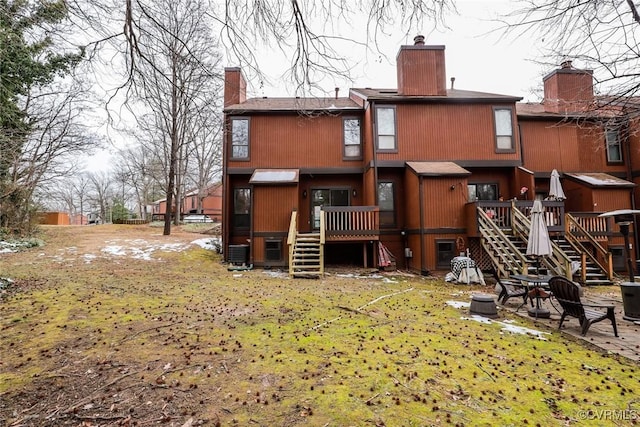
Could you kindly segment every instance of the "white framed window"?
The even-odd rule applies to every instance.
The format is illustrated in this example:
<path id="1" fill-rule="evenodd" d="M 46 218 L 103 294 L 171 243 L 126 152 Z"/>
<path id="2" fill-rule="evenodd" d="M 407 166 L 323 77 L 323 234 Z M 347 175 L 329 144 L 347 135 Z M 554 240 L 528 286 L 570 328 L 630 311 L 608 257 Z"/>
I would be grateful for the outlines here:
<path id="1" fill-rule="evenodd" d="M 397 150 L 396 139 L 396 114 L 395 107 L 376 107 L 376 134 L 377 150 Z"/>
<path id="2" fill-rule="evenodd" d="M 623 161 L 619 129 L 607 129 L 605 132 L 607 159 L 607 163 L 620 163 Z"/>
<path id="3" fill-rule="evenodd" d="M 343 120 L 343 140 L 344 148 L 343 155 L 345 159 L 362 159 L 361 140 L 361 122 L 359 118 L 351 117 L 345 117 Z"/>
<path id="4" fill-rule="evenodd" d="M 496 151 L 501 152 L 514 152 L 514 139 L 513 137 L 514 133 L 513 129 L 512 112 L 512 108 L 494 108 L 494 117 L 496 144 Z"/>
<path id="5" fill-rule="evenodd" d="M 249 118 L 231 118 L 231 153 L 230 157 L 233 159 L 249 159 Z"/>

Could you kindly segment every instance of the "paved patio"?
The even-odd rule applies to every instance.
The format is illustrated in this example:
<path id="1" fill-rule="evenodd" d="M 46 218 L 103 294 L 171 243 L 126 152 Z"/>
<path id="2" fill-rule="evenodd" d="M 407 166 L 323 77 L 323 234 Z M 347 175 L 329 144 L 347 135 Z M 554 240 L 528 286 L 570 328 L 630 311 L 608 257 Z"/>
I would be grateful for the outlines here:
<path id="1" fill-rule="evenodd" d="M 580 336 L 581 328 L 577 318 L 566 317 L 562 327 L 562 332 L 609 352 L 614 353 L 635 361 L 640 361 L 640 324 L 623 319 L 624 313 L 621 293 L 617 287 L 607 287 L 607 292 L 597 289 L 585 288 L 583 300 L 588 301 L 614 305 L 619 337 L 614 336 L 613 329 L 609 320 L 604 320 L 591 326 L 585 337 Z M 518 308 L 521 302 L 521 298 L 513 298 L 508 301 L 506 306 L 498 305 L 498 309 L 502 308 L 511 311 L 540 325 L 557 330 L 560 318 L 560 313 L 554 309 L 548 301 L 543 302 L 543 306 L 550 310 L 551 317 L 546 319 L 530 317 L 527 312 L 529 305 Z M 561 311 L 562 309 L 555 300 L 554 305 Z"/>

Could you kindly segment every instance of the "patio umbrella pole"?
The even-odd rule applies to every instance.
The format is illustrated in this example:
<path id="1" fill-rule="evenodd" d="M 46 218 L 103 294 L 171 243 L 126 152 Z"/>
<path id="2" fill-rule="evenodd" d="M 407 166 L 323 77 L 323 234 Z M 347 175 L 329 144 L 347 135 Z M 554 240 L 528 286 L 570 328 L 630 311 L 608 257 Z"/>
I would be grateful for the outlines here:
<path id="1" fill-rule="evenodd" d="M 632 262 L 630 258 L 629 247 L 629 222 L 620 222 L 619 225 L 621 234 L 623 235 L 624 241 L 624 255 L 630 282 L 635 282 L 633 266 Z"/>

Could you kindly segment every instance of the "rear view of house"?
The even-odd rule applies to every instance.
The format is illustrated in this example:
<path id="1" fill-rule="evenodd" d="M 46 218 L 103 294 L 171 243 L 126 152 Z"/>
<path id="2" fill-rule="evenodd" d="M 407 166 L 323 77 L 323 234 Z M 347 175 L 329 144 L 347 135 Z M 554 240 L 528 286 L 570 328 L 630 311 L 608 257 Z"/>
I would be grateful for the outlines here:
<path id="1" fill-rule="evenodd" d="M 240 68 L 225 69 L 225 128 L 223 174 L 223 236 L 227 262 L 245 262 L 260 267 L 288 267 L 294 275 L 320 275 L 325 263 L 349 263 L 368 266 L 382 266 L 392 261 L 396 266 L 425 274 L 435 269 L 449 269 L 451 258 L 468 249 L 484 264 L 507 264 L 501 256 L 492 254 L 490 240 L 510 232 L 512 208 L 526 213 L 535 197 L 544 198 L 549 190 L 549 180 L 552 169 L 560 170 L 569 195 L 566 206 L 593 216 L 599 209 L 630 207 L 635 184 L 625 171 L 625 160 L 616 161 L 614 132 L 591 115 L 587 131 L 584 120 L 594 99 L 591 72 L 562 67 L 545 78 L 545 101 L 540 105 L 521 104 L 520 97 L 459 89 L 447 84 L 444 45 L 426 45 L 419 35 L 413 45 L 401 46 L 397 56 L 397 89 L 351 88 L 347 96 L 323 98 L 246 98 L 246 83 Z M 556 219 L 553 225 L 558 234 L 565 234 L 565 201 L 544 202 Z M 598 144 L 604 149 L 586 152 L 585 144 Z M 486 216 L 496 228 L 488 231 L 482 220 Z M 616 237 L 611 229 L 606 241 Z"/>

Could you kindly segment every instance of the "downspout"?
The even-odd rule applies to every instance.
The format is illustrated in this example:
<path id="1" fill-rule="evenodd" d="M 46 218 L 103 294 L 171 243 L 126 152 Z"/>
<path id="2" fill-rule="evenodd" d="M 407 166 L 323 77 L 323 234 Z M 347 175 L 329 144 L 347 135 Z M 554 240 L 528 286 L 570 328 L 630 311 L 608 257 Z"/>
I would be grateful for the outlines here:
<path id="1" fill-rule="evenodd" d="M 231 214 L 229 210 L 230 187 L 227 172 L 228 168 L 227 161 L 227 152 L 228 146 L 227 129 L 228 119 L 225 112 L 225 115 L 223 125 L 223 141 L 222 154 L 223 158 L 222 175 L 223 195 L 222 200 L 222 243 L 223 259 L 228 262 L 228 247 L 229 243 Z"/>
<path id="2" fill-rule="evenodd" d="M 378 175 L 377 152 L 377 135 L 376 128 L 377 124 L 376 119 L 375 102 L 371 102 L 370 105 L 371 109 L 372 135 L 372 158 L 373 162 L 374 184 L 373 195 L 374 193 L 374 206 L 379 206 L 378 183 Z M 373 259 L 375 262 L 376 258 L 377 248 L 373 247 L 372 249 L 373 255 Z M 378 228 L 380 228 L 379 221 L 379 210 L 378 213 Z M 380 242 L 378 239 L 378 244 Z"/>
<path id="3" fill-rule="evenodd" d="M 372 115 L 372 133 L 373 137 L 372 146 L 372 158 L 373 162 L 374 182 L 374 205 L 378 205 L 379 201 L 378 190 L 378 175 L 377 152 L 377 134 L 376 129 L 377 121 L 376 123 L 375 101 L 370 103 Z"/>
<path id="4" fill-rule="evenodd" d="M 624 140 L 625 155 L 627 159 L 626 167 L 627 180 L 633 183 L 634 182 L 630 143 L 629 130 L 629 124 L 628 120 L 624 129 L 623 142 Z M 633 215 L 633 230 L 634 246 L 633 250 L 634 256 L 634 261 L 640 258 L 638 250 L 640 239 L 638 231 L 638 223 L 635 215 Z M 635 191 L 633 187 L 630 192 L 630 197 L 631 209 L 636 210 Z"/>
<path id="5" fill-rule="evenodd" d="M 251 201 L 250 206 L 251 206 L 250 213 L 250 219 L 249 240 L 249 263 L 252 267 L 254 263 L 254 218 L 255 202 L 255 198 L 254 193 L 255 185 L 250 185 L 250 197 Z"/>
<path id="6" fill-rule="evenodd" d="M 421 273 L 426 271 L 425 264 L 425 254 L 424 231 L 424 210 L 423 204 L 424 200 L 423 189 L 423 177 L 418 175 L 419 183 L 419 206 L 420 206 L 419 210 L 420 220 L 420 243 L 421 257 L 420 264 Z"/>

